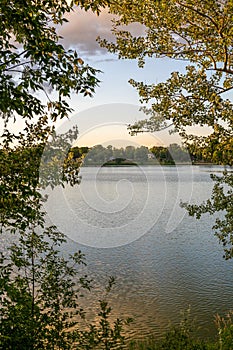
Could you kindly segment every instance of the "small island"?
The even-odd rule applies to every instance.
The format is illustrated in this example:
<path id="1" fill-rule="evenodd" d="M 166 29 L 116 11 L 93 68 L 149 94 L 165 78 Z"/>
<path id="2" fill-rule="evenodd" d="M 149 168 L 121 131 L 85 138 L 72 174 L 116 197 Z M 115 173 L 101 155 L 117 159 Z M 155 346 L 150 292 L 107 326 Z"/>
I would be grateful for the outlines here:
<path id="1" fill-rule="evenodd" d="M 131 160 L 124 158 L 115 158 L 113 157 L 111 158 L 101 166 L 104 167 L 111 167 L 118 166 L 116 167 L 123 166 L 139 166 L 136 163 Z"/>

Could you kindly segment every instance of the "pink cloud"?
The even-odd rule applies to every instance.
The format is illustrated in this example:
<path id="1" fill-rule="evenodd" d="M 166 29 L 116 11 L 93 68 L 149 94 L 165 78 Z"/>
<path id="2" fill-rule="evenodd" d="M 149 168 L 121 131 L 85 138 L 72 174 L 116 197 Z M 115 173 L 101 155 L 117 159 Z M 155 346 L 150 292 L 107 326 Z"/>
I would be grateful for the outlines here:
<path id="1" fill-rule="evenodd" d="M 59 29 L 59 33 L 63 38 L 63 43 L 66 47 L 75 48 L 79 50 L 83 54 L 94 55 L 106 52 L 106 49 L 100 48 L 99 44 L 95 41 L 98 36 L 105 38 L 109 40 L 113 40 L 113 37 L 111 33 L 111 29 L 112 23 L 111 24 L 112 15 L 108 14 L 107 10 L 103 10 L 99 16 L 90 11 L 84 12 L 86 11 L 76 10 L 70 13 L 66 17 L 69 22 L 64 24 L 60 30 Z"/>
<path id="2" fill-rule="evenodd" d="M 63 45 L 69 48 L 76 48 L 82 54 L 90 56 L 107 53 L 106 49 L 100 47 L 96 39 L 99 36 L 110 41 L 114 41 L 114 37 L 111 32 L 113 15 L 109 14 L 107 9 L 103 9 L 99 16 L 98 16 L 91 11 L 86 12 L 77 8 L 76 10 L 70 13 L 66 17 L 69 22 L 64 24 L 60 29 L 59 33 L 64 39 Z M 129 27 L 135 35 L 143 35 L 143 28 L 138 24 L 134 23 Z"/>

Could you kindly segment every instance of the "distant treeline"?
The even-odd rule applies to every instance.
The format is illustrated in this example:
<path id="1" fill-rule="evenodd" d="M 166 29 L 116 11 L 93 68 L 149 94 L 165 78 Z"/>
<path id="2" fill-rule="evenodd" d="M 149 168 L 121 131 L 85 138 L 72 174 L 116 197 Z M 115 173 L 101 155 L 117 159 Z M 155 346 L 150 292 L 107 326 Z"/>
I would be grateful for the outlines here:
<path id="1" fill-rule="evenodd" d="M 73 147 L 71 150 L 71 155 L 73 159 L 77 159 L 83 156 L 83 164 L 87 166 L 90 165 L 101 165 L 107 162 L 111 161 L 115 159 L 124 159 L 129 160 L 141 165 L 144 164 L 152 164 L 173 165 L 179 163 L 187 163 L 191 164 L 192 162 L 197 161 L 203 162 L 203 159 L 200 157 L 198 158 L 192 154 L 185 148 L 175 143 L 172 143 L 168 147 L 160 146 L 154 146 L 150 148 L 143 146 L 137 147 L 129 146 L 118 148 L 109 145 L 105 147 L 101 145 L 97 145 L 91 148 L 85 147 Z"/>

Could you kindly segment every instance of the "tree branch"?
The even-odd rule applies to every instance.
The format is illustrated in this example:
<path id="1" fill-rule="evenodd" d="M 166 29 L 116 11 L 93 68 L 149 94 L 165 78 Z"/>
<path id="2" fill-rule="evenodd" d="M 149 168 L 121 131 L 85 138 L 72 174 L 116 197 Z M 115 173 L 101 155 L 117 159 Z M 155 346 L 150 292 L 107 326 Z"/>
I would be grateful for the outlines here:
<path id="1" fill-rule="evenodd" d="M 181 2 L 177 1 L 177 2 L 180 6 L 184 6 L 183 7 L 188 9 L 198 14 L 199 16 L 209 19 L 209 20 L 215 27 L 218 31 L 219 33 L 219 28 L 218 24 L 214 21 L 212 17 L 208 16 L 207 14 L 202 12 L 197 9 L 192 7 L 192 6 L 187 5 Z"/>
<path id="2" fill-rule="evenodd" d="M 21 56 L 26 53 L 27 50 L 26 50 L 22 51 L 22 52 L 11 59 L 10 60 L 0 64 L 0 67 L 6 65 L 7 65 L 15 60 Z"/>
<path id="3" fill-rule="evenodd" d="M 33 62 L 31 60 L 29 61 L 22 62 L 13 66 L 8 69 L 5 70 L 7 71 L 15 71 L 15 67 L 16 68 L 23 65 L 28 64 Z"/>
<path id="4" fill-rule="evenodd" d="M 216 69 L 210 68 L 206 70 L 211 71 L 217 71 L 230 74 L 233 75 L 233 70 L 229 69 L 226 68 L 226 70 L 223 66 L 223 68 L 214 68 Z"/>

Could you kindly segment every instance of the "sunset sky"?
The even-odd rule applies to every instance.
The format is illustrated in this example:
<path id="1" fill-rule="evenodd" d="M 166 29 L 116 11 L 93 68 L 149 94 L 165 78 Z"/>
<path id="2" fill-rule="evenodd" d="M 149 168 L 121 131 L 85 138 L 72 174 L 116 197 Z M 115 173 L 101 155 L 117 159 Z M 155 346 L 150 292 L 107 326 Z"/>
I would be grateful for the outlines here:
<path id="1" fill-rule="evenodd" d="M 143 118 L 143 113 L 138 111 L 140 106 L 136 90 L 127 82 L 130 78 L 148 83 L 165 81 L 173 70 L 184 71 L 184 63 L 165 58 L 161 59 L 148 59 L 144 69 L 138 68 L 137 60 L 119 60 L 117 55 L 109 54 L 106 49 L 100 48 L 96 40 L 98 36 L 111 40 L 111 18 L 105 9 L 99 17 L 91 12 L 86 12 L 78 10 L 73 12 L 66 17 L 70 21 L 64 24 L 60 30 L 60 34 L 63 38 L 62 44 L 67 48 L 75 48 L 87 63 L 103 72 L 98 76 L 101 81 L 100 87 L 97 88 L 93 98 L 84 98 L 81 96 L 73 95 L 71 102 L 74 111 L 73 115 L 68 123 L 68 125 L 78 124 L 80 134 L 77 144 L 91 146 L 95 144 L 118 144 L 125 145 L 130 144 L 151 146 L 155 144 L 167 144 L 181 141 L 179 137 L 175 135 L 171 136 L 167 130 L 163 132 L 151 134 L 141 134 L 135 137 L 131 137 L 128 133 L 127 129 L 127 125 Z M 141 28 L 137 26 L 133 29 L 140 34 Z M 62 127 L 62 129 L 67 127 L 67 122 Z"/>

